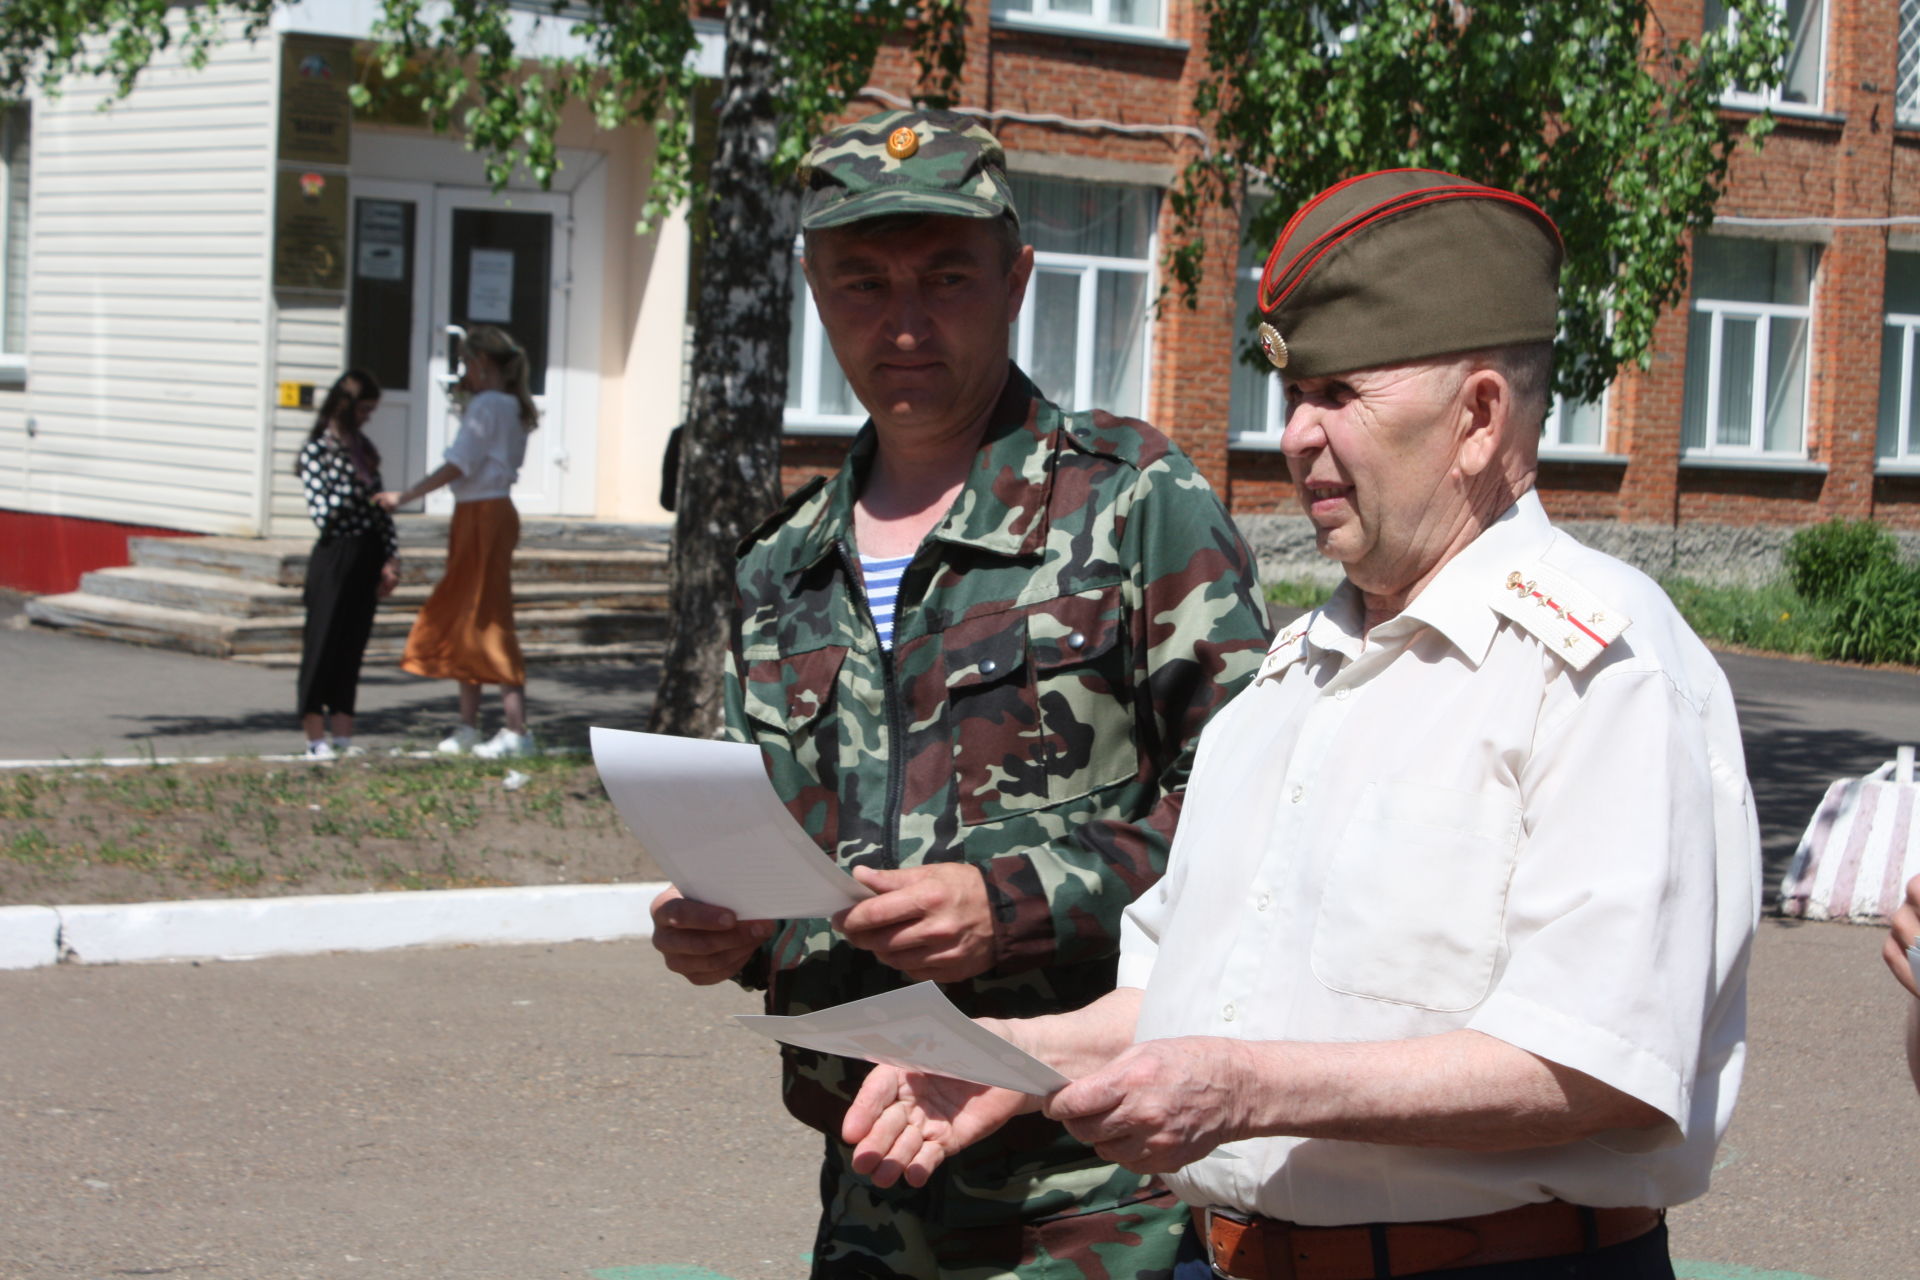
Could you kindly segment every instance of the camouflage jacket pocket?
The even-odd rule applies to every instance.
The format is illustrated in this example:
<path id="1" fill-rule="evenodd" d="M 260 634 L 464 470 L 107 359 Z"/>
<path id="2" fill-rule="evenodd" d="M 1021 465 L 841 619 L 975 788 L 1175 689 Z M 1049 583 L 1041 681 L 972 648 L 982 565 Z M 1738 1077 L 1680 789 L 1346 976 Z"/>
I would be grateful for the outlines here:
<path id="1" fill-rule="evenodd" d="M 800 653 L 746 658 L 742 675 L 742 705 L 747 716 L 761 724 L 790 733 L 800 733 L 832 703 L 835 683 L 847 651 L 845 647 L 830 645 Z"/>
<path id="2" fill-rule="evenodd" d="M 1136 774 L 1140 762 L 1133 731 L 1131 675 L 1118 585 L 968 620 L 948 629 L 943 637 L 960 819 L 966 825 L 994 822 L 1080 797 Z"/>
<path id="3" fill-rule="evenodd" d="M 752 740 L 761 748 L 771 783 L 795 820 L 830 854 L 835 849 L 842 825 L 836 788 L 839 772 L 839 716 L 826 714 L 837 705 L 836 688 L 847 648 L 831 645 L 792 654 L 745 658 L 741 675 L 742 708 Z"/>

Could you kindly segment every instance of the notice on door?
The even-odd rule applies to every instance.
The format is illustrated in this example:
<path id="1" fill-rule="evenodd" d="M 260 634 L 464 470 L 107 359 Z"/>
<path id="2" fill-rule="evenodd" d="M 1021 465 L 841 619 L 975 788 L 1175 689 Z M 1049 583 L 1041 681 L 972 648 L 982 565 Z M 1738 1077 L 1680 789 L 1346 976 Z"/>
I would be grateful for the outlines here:
<path id="1" fill-rule="evenodd" d="M 467 317 L 469 322 L 507 323 L 512 318 L 514 253 L 510 250 L 476 248 L 470 251 L 468 280 Z"/>
<path id="2" fill-rule="evenodd" d="M 356 253 L 356 274 L 361 280 L 402 281 L 406 278 L 407 227 L 406 207 L 402 202 L 365 199 L 357 202 Z"/>

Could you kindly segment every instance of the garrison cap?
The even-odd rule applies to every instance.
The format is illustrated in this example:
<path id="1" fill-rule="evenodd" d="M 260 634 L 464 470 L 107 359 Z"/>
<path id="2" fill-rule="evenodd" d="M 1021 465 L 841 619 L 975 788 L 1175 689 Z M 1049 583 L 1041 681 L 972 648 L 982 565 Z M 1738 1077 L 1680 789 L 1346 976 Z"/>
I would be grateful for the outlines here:
<path id="1" fill-rule="evenodd" d="M 1018 217 L 1004 170 L 1004 153 L 997 139 L 971 117 L 949 111 L 908 109 L 882 112 L 836 129 L 819 141 L 803 160 L 798 174 L 805 187 L 800 222 L 804 230 L 817 230 L 884 216 L 918 213 L 978 218 L 1007 217 L 1018 227 Z"/>
<path id="2" fill-rule="evenodd" d="M 1307 202 L 1287 223 L 1267 260 L 1258 291 L 1261 345 L 1274 365 L 1294 377 L 1318 377 L 1477 349 L 1554 340 L 1558 326 L 1557 277 L 1564 254 L 1559 231 L 1540 208 L 1517 194 L 1434 170 L 1400 169 L 1365 174 L 1334 185 Z"/>

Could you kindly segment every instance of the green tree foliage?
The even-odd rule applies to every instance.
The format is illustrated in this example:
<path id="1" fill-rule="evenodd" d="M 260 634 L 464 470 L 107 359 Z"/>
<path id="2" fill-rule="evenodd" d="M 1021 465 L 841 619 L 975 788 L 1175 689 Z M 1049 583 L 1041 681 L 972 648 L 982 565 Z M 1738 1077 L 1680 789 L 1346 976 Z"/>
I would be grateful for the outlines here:
<path id="1" fill-rule="evenodd" d="M 1684 296 L 1686 234 L 1709 227 L 1733 148 L 1743 136 L 1757 142 L 1772 128 L 1770 116 L 1728 117 L 1719 106 L 1725 90 L 1777 82 L 1788 43 L 1771 0 L 1725 0 L 1736 21 L 1700 39 L 1676 38 L 1663 29 L 1647 0 L 1334 0 L 1303 5 L 1260 0 L 1207 0 L 1208 53 L 1195 104 L 1214 124 L 1217 148 L 1187 167 L 1174 207 L 1190 228 L 1210 202 L 1239 203 L 1249 173 L 1274 193 L 1251 221 L 1250 242 L 1269 246 L 1297 203 L 1343 178 L 1379 168 L 1432 167 L 1518 191 L 1542 205 L 1562 230 L 1569 256 L 1562 280 L 1564 357 L 1555 372 L 1558 391 L 1595 399 L 1622 365 L 1646 363 L 1657 317 Z M 1192 239 L 1169 254 L 1173 277 L 1191 299 L 1202 270 L 1203 249 Z"/>

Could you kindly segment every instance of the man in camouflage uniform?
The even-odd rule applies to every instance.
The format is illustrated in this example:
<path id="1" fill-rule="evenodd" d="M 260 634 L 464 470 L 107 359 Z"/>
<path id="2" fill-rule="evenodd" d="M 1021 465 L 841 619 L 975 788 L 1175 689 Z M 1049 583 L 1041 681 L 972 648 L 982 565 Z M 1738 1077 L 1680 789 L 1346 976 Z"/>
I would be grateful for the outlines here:
<path id="1" fill-rule="evenodd" d="M 798 822 L 877 896 L 834 918 L 750 923 L 668 891 L 655 905 L 655 941 L 673 969 L 700 983 L 732 978 L 765 991 L 770 1013 L 801 1014 L 932 978 L 969 1014 L 1012 1017 L 1078 1008 L 1113 988 L 1120 911 L 1161 875 L 1200 727 L 1252 675 L 1266 644 L 1249 553 L 1193 464 L 1154 427 L 1099 412 L 1068 414 L 1047 403 L 1008 358 L 1008 336 L 1031 271 L 995 138 L 967 118 L 944 112 L 887 112 L 832 133 L 803 167 L 807 278 L 843 370 L 871 416 L 838 474 L 806 485 L 742 544 L 739 629 L 728 673 L 728 729 L 763 748 L 772 780 Z M 827 1135 L 816 1276 L 1166 1276 L 1186 1219 L 1156 1181 L 1120 1170 L 1039 1117 L 1015 1124 L 952 1163 L 926 1188 L 879 1189 L 852 1171 L 838 1131 L 865 1064 L 786 1047 L 783 1095 L 793 1115 Z M 895 605 L 868 591 L 872 560 L 905 560 Z"/>

